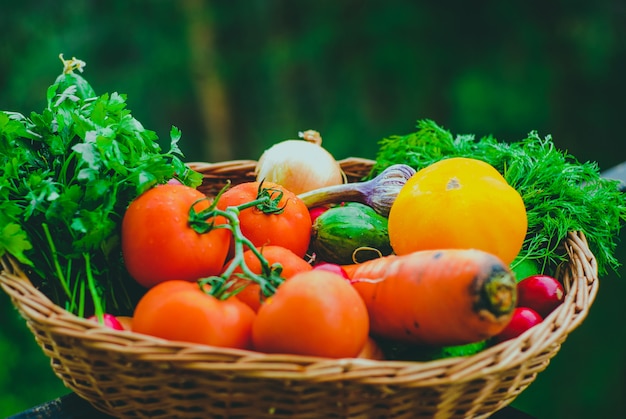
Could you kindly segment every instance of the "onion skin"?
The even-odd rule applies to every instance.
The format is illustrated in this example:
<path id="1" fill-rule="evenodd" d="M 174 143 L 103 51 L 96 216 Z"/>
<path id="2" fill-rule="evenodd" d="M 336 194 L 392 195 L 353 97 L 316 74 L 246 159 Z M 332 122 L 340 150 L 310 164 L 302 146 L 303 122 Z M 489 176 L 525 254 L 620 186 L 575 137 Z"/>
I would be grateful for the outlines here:
<path id="1" fill-rule="evenodd" d="M 265 151 L 258 161 L 255 172 L 256 181 L 267 181 L 279 184 L 291 192 L 298 194 L 321 188 L 344 183 L 345 176 L 339 164 L 333 156 L 317 142 L 306 140 L 291 139 L 276 143 Z"/>

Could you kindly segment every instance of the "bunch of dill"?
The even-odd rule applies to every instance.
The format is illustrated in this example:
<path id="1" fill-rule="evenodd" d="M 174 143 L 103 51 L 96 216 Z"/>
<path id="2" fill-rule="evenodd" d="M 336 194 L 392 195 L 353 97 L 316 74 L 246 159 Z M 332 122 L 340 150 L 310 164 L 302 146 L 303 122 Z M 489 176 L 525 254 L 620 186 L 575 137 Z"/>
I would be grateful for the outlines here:
<path id="1" fill-rule="evenodd" d="M 381 140 L 370 177 L 374 176 L 392 164 L 399 163 L 407 164 L 418 170 L 444 158 L 455 157 L 466 157 L 482 160 L 494 166 L 520 194 L 526 206 L 528 219 L 528 230 L 523 248 L 515 263 L 524 260 L 534 260 L 541 268 L 554 267 L 566 259 L 567 255 L 561 244 L 570 231 L 579 231 L 585 233 L 590 249 L 596 258 L 599 273 L 604 275 L 609 269 L 615 270 L 621 265 L 614 255 L 620 230 L 626 218 L 626 196 L 619 190 L 617 181 L 602 178 L 598 165 L 593 162 L 580 162 L 573 156 L 556 148 L 550 136 L 542 138 L 533 130 L 526 138 L 518 142 L 501 142 L 490 136 L 477 138 L 473 135 L 454 135 L 431 120 L 425 119 L 417 122 L 417 131 L 406 135 L 394 135 Z"/>

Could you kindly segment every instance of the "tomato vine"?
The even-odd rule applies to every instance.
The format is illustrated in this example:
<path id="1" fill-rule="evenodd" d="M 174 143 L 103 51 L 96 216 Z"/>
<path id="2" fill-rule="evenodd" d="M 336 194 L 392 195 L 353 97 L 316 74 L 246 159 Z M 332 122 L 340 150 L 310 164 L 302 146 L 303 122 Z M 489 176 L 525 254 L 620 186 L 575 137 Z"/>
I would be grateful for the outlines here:
<path id="1" fill-rule="evenodd" d="M 197 201 L 190 207 L 189 216 L 189 226 L 199 233 L 204 234 L 216 228 L 227 228 L 231 231 L 234 244 L 234 256 L 221 275 L 204 278 L 198 281 L 201 288 L 211 295 L 222 300 L 237 294 L 243 287 L 233 288 L 238 278 L 243 278 L 258 284 L 264 297 L 272 296 L 284 279 L 281 275 L 283 267 L 278 263 L 270 264 L 260 251 L 242 232 L 238 213 L 245 209 L 255 207 L 267 214 L 274 214 L 281 213 L 284 208 L 278 205 L 283 196 L 283 191 L 271 188 L 264 188 L 261 182 L 258 191 L 257 199 L 235 206 L 230 206 L 222 210 L 217 207 L 220 197 L 228 189 L 229 183 L 222 189 L 208 207 L 200 211 L 195 210 L 196 205 L 205 200 L 210 200 L 209 196 Z M 261 265 L 262 274 L 257 274 L 248 267 L 244 259 L 244 252 L 246 248 L 250 249 L 258 259 Z M 228 222 L 219 225 L 211 221 L 220 216 L 226 218 Z M 238 266 L 243 273 L 235 273 Z M 208 284 L 209 289 L 205 290 Z"/>

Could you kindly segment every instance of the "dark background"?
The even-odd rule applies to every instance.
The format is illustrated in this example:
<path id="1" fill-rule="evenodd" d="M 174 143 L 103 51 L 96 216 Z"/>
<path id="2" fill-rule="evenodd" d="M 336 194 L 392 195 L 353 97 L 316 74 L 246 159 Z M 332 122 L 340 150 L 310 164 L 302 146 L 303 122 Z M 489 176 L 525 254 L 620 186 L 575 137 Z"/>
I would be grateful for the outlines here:
<path id="1" fill-rule="evenodd" d="M 59 52 L 88 62 L 83 75 L 99 93 L 116 91 L 128 95 L 128 107 L 144 126 L 157 132 L 166 146 L 172 124 L 183 130 L 181 145 L 187 161 L 217 161 L 258 158 L 265 147 L 310 128 L 321 132 L 325 147 L 338 158 L 353 156 L 374 158 L 380 138 L 414 131 L 416 119 L 430 118 L 456 134 L 492 135 L 503 141 L 520 141 L 533 129 L 543 136 L 551 135 L 556 145 L 584 161 L 596 161 L 604 170 L 626 159 L 623 136 L 626 86 L 626 4 L 623 0 L 487 1 L 467 2 L 459 0 L 421 1 L 204 1 L 196 0 L 170 1 L 110 0 L 106 2 L 67 2 L 20 0 L 0 9 L 0 109 L 26 113 L 44 108 L 46 89 L 61 71 Z M 626 338 L 624 298 L 626 287 L 622 269 L 602 277 L 599 295 L 585 323 L 571 334 L 552 363 L 512 405 L 539 418 L 620 417 L 626 413 Z M 66 393 L 5 294 L 0 292 L 0 418 Z M 626 246 L 619 244 L 618 258 L 623 261 Z"/>

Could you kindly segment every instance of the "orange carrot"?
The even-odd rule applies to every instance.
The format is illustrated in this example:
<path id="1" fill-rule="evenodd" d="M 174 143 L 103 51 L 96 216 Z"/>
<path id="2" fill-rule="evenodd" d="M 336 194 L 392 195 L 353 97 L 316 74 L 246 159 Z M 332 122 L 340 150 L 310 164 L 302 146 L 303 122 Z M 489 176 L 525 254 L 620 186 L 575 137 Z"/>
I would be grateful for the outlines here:
<path id="1" fill-rule="evenodd" d="M 516 282 L 507 265 L 494 255 L 478 250 L 445 249 L 420 251 L 400 256 L 392 255 L 357 264 L 344 266 L 355 287 L 365 302 L 370 316 L 370 329 L 373 336 L 409 343 L 431 345 L 456 345 L 480 341 L 495 335 L 502 331 L 511 318 L 516 303 Z"/>

